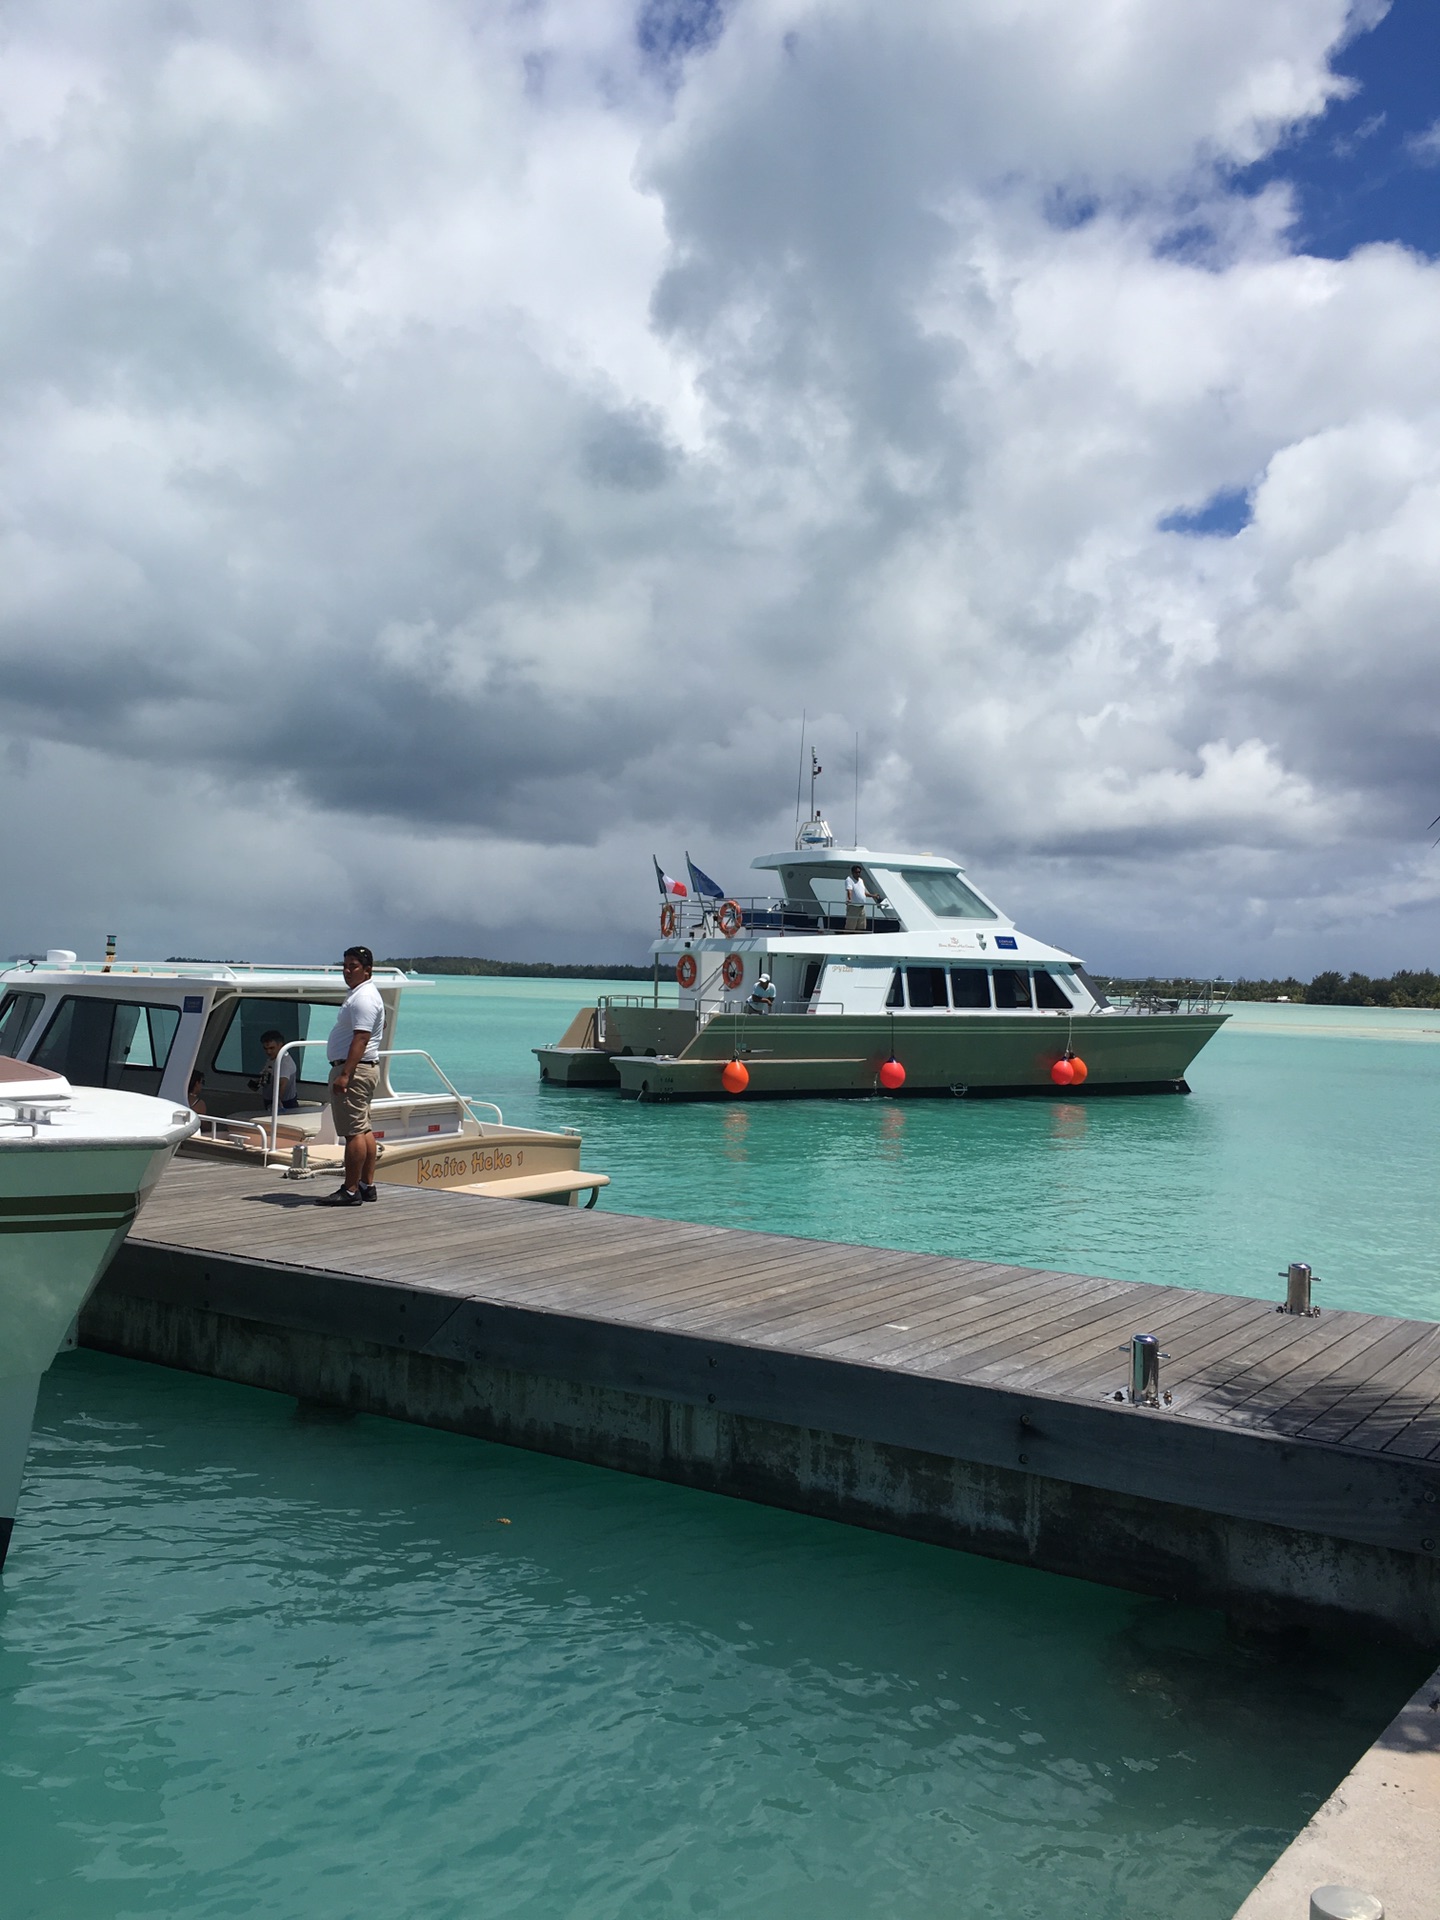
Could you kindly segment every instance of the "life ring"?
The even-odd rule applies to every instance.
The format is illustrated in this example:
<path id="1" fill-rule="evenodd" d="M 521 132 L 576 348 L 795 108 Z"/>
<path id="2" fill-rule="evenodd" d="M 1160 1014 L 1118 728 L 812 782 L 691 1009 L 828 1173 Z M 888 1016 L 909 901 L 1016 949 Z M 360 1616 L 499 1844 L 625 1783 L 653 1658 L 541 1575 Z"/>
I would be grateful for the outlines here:
<path id="1" fill-rule="evenodd" d="M 726 954 L 722 967 L 722 982 L 727 989 L 737 989 L 744 979 L 744 964 L 742 956 L 737 953 Z"/>
<path id="2" fill-rule="evenodd" d="M 698 967 L 694 954 L 687 952 L 680 957 L 676 967 L 676 976 L 679 986 L 686 990 L 693 988 L 698 976 Z"/>
<path id="3" fill-rule="evenodd" d="M 717 913 L 717 926 L 723 937 L 732 938 L 739 932 L 743 924 L 743 913 L 737 901 L 728 898 L 722 904 Z"/>
<path id="4" fill-rule="evenodd" d="M 673 937 L 677 929 L 678 919 L 676 909 L 672 902 L 667 901 L 662 906 L 660 918 L 660 930 L 662 937 L 667 938 Z"/>

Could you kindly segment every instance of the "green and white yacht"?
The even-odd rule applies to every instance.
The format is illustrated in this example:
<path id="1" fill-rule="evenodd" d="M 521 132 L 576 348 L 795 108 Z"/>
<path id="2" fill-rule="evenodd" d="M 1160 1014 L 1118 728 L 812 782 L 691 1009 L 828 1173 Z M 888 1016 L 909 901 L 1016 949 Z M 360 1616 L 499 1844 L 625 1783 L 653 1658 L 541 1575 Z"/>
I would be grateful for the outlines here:
<path id="1" fill-rule="evenodd" d="M 564 1085 L 618 1088 L 622 1095 L 651 1101 L 861 1094 L 1088 1097 L 1102 1093 L 1188 1093 L 1186 1070 L 1226 1018 L 1222 990 L 1201 990 L 1189 1000 L 1111 1002 L 1075 956 L 1021 931 L 951 857 L 838 846 L 818 811 L 801 825 L 793 850 L 760 856 L 750 864 L 768 885 L 749 898 L 678 886 L 662 900 L 651 993 L 609 997 L 579 1011 L 556 1045 L 536 1049 L 542 1080 Z M 679 1001 L 661 1004 L 660 983 L 674 980 Z"/>

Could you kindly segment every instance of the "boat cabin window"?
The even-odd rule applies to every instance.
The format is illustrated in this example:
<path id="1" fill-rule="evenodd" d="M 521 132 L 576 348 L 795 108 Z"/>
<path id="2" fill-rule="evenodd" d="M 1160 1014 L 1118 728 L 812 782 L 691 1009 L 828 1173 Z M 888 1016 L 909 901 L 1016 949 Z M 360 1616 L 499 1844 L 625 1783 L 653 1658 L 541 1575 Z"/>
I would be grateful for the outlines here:
<path id="1" fill-rule="evenodd" d="M 0 1003 L 0 1056 L 17 1058 L 21 1047 L 43 1004 L 44 994 L 29 992 L 9 992 Z"/>
<path id="2" fill-rule="evenodd" d="M 69 995 L 62 999 L 32 1057 L 35 1064 L 64 1075 L 74 1084 L 121 1089 L 156 1095 L 181 1016 L 178 1007 L 125 1002 L 99 997 Z"/>
<path id="3" fill-rule="evenodd" d="M 999 1010 L 1031 1009 L 1030 973 L 1026 969 L 996 968 L 992 973 L 995 1007 Z"/>
<path id="4" fill-rule="evenodd" d="M 950 970 L 950 986 L 953 1006 L 958 1010 L 989 1010 L 991 1003 L 988 971 L 981 967 L 955 967 Z"/>
<path id="5" fill-rule="evenodd" d="M 906 970 L 909 1006 L 913 1009 L 947 1009 L 949 1005 L 946 983 L 946 969 L 942 967 L 908 966 Z"/>
<path id="6" fill-rule="evenodd" d="M 886 998 L 885 1004 L 887 1008 L 904 1008 L 904 998 L 901 972 L 897 969 L 892 972 L 890 988 Z"/>
<path id="7" fill-rule="evenodd" d="M 807 1004 L 812 998 L 818 985 L 823 968 L 823 961 L 812 961 L 806 965 L 801 995 L 801 1000 Z"/>
<path id="8" fill-rule="evenodd" d="M 958 873 L 924 869 L 901 869 L 900 878 L 932 914 L 942 919 L 980 920 L 993 921 L 997 916 L 961 878 Z"/>
<path id="9" fill-rule="evenodd" d="M 1073 1004 L 1061 985 L 1051 973 L 1042 969 L 1036 969 L 1033 975 L 1036 1007 L 1043 1009 L 1069 1012 L 1073 1010 Z"/>
<path id="10" fill-rule="evenodd" d="M 286 1041 L 326 1039 L 339 1010 L 336 1004 L 243 996 L 235 1002 L 210 1060 L 201 1063 L 216 1074 L 257 1078 L 268 1065 L 260 1039 L 265 1032 L 279 1031 Z M 327 1063 L 323 1047 L 308 1047 L 289 1057 L 296 1059 L 301 1083 L 324 1087 L 327 1076 Z"/>

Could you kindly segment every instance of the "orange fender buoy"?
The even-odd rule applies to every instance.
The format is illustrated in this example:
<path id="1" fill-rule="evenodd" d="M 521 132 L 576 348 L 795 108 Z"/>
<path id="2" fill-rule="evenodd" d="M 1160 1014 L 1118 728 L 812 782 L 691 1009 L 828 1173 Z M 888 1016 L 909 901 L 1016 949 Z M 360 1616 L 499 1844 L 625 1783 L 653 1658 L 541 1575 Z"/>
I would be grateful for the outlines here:
<path id="1" fill-rule="evenodd" d="M 726 988 L 735 989 L 741 985 L 744 975 L 744 964 L 742 956 L 737 953 L 726 954 L 722 967 L 722 981 Z"/>
<path id="2" fill-rule="evenodd" d="M 1071 1056 L 1070 1063 L 1072 1071 L 1072 1084 L 1079 1085 L 1083 1083 L 1088 1075 L 1088 1069 L 1086 1063 L 1078 1056 Z"/>
<path id="3" fill-rule="evenodd" d="M 878 1077 L 881 1085 L 888 1091 L 898 1090 L 904 1084 L 906 1077 L 906 1070 L 898 1060 L 892 1057 L 880 1066 Z"/>
<path id="4" fill-rule="evenodd" d="M 732 1094 L 741 1094 L 748 1086 L 750 1077 L 746 1066 L 739 1059 L 732 1059 L 723 1068 L 721 1078 L 726 1091 Z"/>
<path id="5" fill-rule="evenodd" d="M 687 990 L 693 987 L 698 977 L 698 964 L 693 954 L 687 952 L 681 956 L 676 967 L 676 975 L 679 986 Z"/>
<path id="6" fill-rule="evenodd" d="M 1068 1058 L 1059 1058 L 1050 1067 L 1050 1075 L 1052 1082 L 1058 1086 L 1070 1086 L 1075 1078 L 1073 1061 Z"/>

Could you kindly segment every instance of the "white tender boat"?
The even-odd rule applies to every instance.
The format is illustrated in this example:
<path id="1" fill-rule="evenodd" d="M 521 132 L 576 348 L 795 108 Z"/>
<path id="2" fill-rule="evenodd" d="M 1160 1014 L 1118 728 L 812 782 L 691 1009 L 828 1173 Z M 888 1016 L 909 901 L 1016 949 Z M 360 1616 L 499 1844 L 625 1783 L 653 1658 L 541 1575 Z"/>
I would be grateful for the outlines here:
<path id="1" fill-rule="evenodd" d="M 0 972 L 0 1051 L 63 1075 L 71 1084 L 141 1093 L 202 1109 L 198 1130 L 185 1151 L 297 1174 L 339 1174 L 344 1158 L 329 1107 L 326 1039 L 348 990 L 339 969 L 174 962 L 80 965 L 68 950 L 52 950 L 44 962 L 27 962 Z M 378 967 L 372 976 L 385 1008 L 385 1031 L 372 1118 L 378 1144 L 376 1181 L 573 1205 L 586 1192 L 592 1203 L 609 1178 L 580 1168 L 580 1133 L 507 1125 L 498 1105 L 462 1094 L 425 1050 L 397 1046 L 402 994 L 417 987 L 399 969 Z M 282 1101 L 292 1060 L 294 1099 Z M 273 1059 L 264 1043 L 278 1038 Z"/>
<path id="2" fill-rule="evenodd" d="M 1113 1006 L 1074 955 L 1029 936 L 948 856 L 838 846 L 817 811 L 800 826 L 794 850 L 760 856 L 750 863 L 771 883 L 767 892 L 723 898 L 688 893 L 662 902 L 653 993 L 611 997 L 579 1012 L 557 1045 L 536 1050 L 543 1079 L 561 1084 L 617 1087 L 629 1097 L 657 1100 L 874 1094 L 991 1095 L 1189 1092 L 1185 1070 L 1227 1017 L 1215 990 L 1202 990 L 1189 1003 L 1144 1001 Z M 679 1004 L 660 1004 L 660 981 L 675 981 Z M 860 887 L 846 890 L 858 867 Z"/>
<path id="3" fill-rule="evenodd" d="M 198 1129 L 195 1115 L 172 1100 L 103 1088 L 75 1088 L 64 1076 L 0 1056 L 0 1566 L 4 1561 L 12 1529 L 40 1379 L 65 1341 L 68 1330 L 124 1238 L 140 1207 L 179 1145 Z"/>

